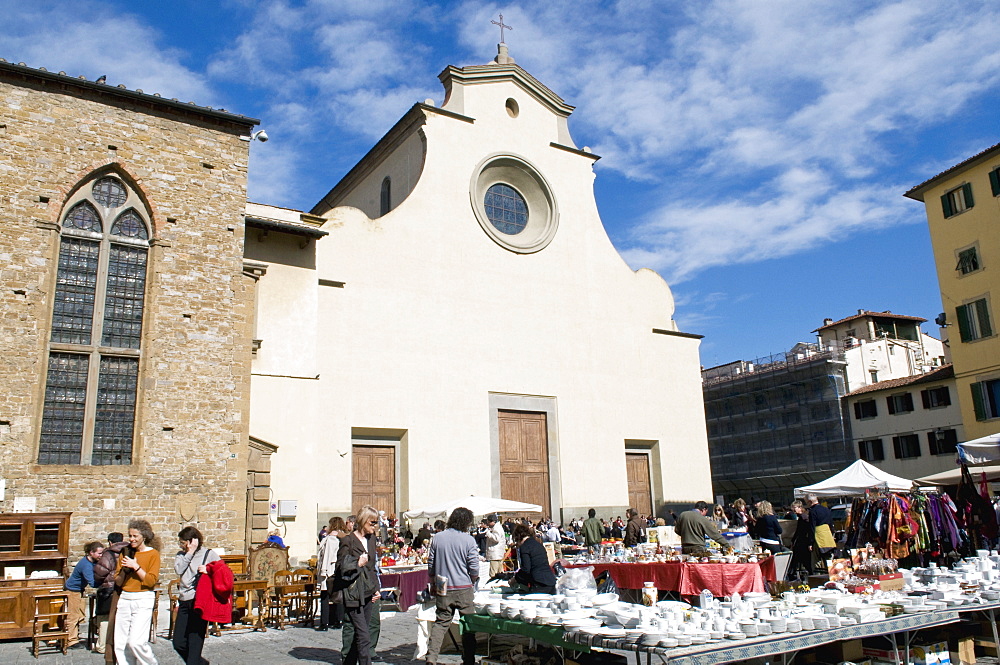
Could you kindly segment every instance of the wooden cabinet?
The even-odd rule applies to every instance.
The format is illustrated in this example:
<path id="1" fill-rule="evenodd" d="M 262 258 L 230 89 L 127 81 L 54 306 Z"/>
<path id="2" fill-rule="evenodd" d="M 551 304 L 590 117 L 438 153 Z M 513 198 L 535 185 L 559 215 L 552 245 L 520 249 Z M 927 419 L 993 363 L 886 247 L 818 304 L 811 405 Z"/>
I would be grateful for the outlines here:
<path id="1" fill-rule="evenodd" d="M 31 637 L 31 622 L 34 614 L 35 596 L 62 589 L 64 585 L 69 551 L 69 530 L 71 513 L 17 513 L 13 514 L 0 514 L 0 639 Z M 31 578 L 32 573 L 40 574 L 46 572 L 55 573 L 54 577 Z"/>

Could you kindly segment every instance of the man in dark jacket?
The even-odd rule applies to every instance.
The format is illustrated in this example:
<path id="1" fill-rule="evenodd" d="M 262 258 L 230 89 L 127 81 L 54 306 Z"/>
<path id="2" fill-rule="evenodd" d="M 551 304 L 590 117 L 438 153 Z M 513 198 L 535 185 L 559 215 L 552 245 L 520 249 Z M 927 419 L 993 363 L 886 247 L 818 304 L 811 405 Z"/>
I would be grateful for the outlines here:
<path id="1" fill-rule="evenodd" d="M 633 547 L 638 544 L 645 541 L 645 521 L 641 518 L 636 510 L 632 508 L 628 508 L 626 514 L 628 521 L 626 525 L 624 537 L 624 545 L 627 547 Z"/>

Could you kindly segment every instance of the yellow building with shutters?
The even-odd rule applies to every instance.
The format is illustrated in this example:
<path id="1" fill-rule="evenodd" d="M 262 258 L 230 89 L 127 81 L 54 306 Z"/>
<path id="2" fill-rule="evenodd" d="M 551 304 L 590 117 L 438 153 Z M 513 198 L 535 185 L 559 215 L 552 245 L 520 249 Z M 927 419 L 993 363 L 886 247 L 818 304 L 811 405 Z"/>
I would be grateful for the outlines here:
<path id="1" fill-rule="evenodd" d="M 997 309 L 1000 305 L 1000 144 L 997 144 L 910 189 L 904 196 L 925 203 L 943 306 L 943 315 L 952 356 L 966 440 L 1000 432 L 1000 324 L 997 320 Z"/>

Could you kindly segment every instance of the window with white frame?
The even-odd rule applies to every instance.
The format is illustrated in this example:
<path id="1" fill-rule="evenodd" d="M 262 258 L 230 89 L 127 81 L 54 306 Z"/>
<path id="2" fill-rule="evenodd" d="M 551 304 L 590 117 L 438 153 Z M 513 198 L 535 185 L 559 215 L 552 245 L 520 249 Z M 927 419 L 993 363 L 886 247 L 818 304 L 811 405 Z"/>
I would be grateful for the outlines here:
<path id="1" fill-rule="evenodd" d="M 951 405 L 949 386 L 939 386 L 921 391 L 921 396 L 923 408 L 928 409 L 943 407 Z"/>
<path id="2" fill-rule="evenodd" d="M 975 206 L 974 205 L 971 184 L 966 183 L 945 193 L 941 198 L 943 212 L 946 219 Z"/>
<path id="3" fill-rule="evenodd" d="M 914 434 L 908 434 L 893 437 L 893 444 L 895 459 L 902 459 L 915 458 L 921 456 L 920 444 L 918 435 Z"/>
<path id="4" fill-rule="evenodd" d="M 944 430 L 930 431 L 927 434 L 930 455 L 938 455 L 953 454 L 957 453 L 957 432 L 953 429 L 948 429 Z"/>
<path id="5" fill-rule="evenodd" d="M 881 439 L 871 439 L 867 440 L 858 440 L 859 458 L 867 462 L 880 461 L 884 460 L 883 444 Z"/>
<path id="6" fill-rule="evenodd" d="M 963 275 L 977 271 L 981 268 L 977 247 L 971 246 L 958 252 L 958 261 L 955 269 Z"/>
<path id="7" fill-rule="evenodd" d="M 910 412 L 914 410 L 913 398 L 911 394 L 907 392 L 887 396 L 886 400 L 889 414 L 896 414 Z"/>
<path id="8" fill-rule="evenodd" d="M 961 341 L 966 342 L 992 336 L 993 334 L 988 302 L 984 297 L 977 300 L 958 306 L 956 311 Z"/>
<path id="9" fill-rule="evenodd" d="M 992 379 L 972 383 L 971 386 L 975 416 L 978 421 L 988 420 L 1000 417 L 1000 379 Z"/>
<path id="10" fill-rule="evenodd" d="M 89 181 L 68 199 L 61 221 L 60 238 L 38 459 L 39 464 L 67 464 L 100 465 L 132 464 L 134 429 L 150 232 L 146 208 L 136 192 L 117 176 L 108 174 Z"/>

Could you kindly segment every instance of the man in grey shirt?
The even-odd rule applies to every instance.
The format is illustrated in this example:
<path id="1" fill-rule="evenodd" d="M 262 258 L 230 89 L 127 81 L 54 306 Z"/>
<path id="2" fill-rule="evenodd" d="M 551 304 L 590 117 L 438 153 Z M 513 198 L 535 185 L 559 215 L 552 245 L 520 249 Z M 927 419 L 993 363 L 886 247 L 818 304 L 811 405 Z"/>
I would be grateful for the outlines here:
<path id="1" fill-rule="evenodd" d="M 453 510 L 449 518 L 446 529 L 433 537 L 428 556 L 428 568 L 431 587 L 436 596 L 436 620 L 431 629 L 426 662 L 436 663 L 446 633 L 449 629 L 456 609 L 461 615 L 476 613 L 473 602 L 474 588 L 479 576 L 479 552 L 476 542 L 469 532 L 474 520 L 472 512 L 468 508 L 460 507 Z M 476 633 L 468 632 L 462 635 L 463 665 L 475 665 Z"/>

